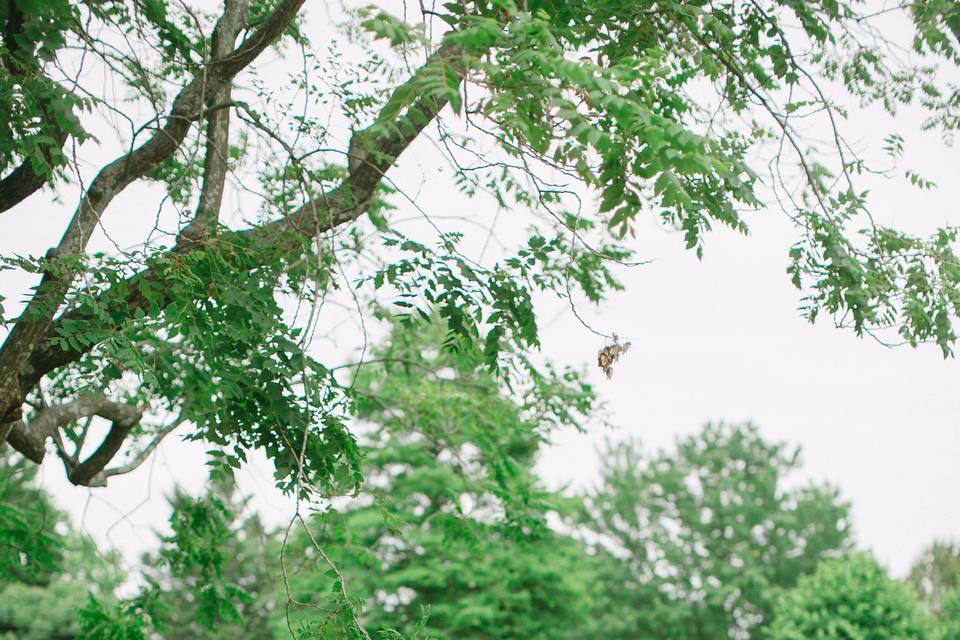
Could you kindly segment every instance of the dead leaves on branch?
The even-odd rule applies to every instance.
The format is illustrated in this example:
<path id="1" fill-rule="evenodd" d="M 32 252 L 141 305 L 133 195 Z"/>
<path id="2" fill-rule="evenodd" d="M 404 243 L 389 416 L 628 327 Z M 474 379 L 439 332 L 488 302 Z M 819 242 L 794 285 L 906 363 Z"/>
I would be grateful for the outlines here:
<path id="1" fill-rule="evenodd" d="M 619 359 L 624 354 L 631 348 L 631 342 L 621 342 L 617 334 L 612 334 L 612 343 L 603 347 L 598 353 L 598 366 L 604 373 L 608 379 L 612 378 L 613 372 L 613 366 Z"/>

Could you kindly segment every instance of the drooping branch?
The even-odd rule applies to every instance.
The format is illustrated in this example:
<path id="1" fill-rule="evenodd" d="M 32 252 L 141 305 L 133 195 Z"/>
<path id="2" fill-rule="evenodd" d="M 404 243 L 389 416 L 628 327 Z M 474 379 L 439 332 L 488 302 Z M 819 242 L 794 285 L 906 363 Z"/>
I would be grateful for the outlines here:
<path id="1" fill-rule="evenodd" d="M 84 195 L 58 246 L 48 253 L 48 257 L 62 261 L 64 268 L 46 273 L 22 316 L 8 335 L 0 351 L 0 424 L 19 419 L 21 406 L 25 394 L 18 375 L 50 327 L 57 310 L 62 303 L 76 272 L 76 266 L 69 263 L 81 256 L 105 209 L 115 197 L 134 181 L 139 179 L 177 150 L 194 122 L 202 116 L 238 72 L 255 60 L 283 31 L 295 17 L 305 0 L 283 0 L 252 34 L 237 48 L 221 58 L 214 58 L 177 95 L 164 125 L 142 145 L 104 167 L 93 181 Z M 236 2 L 227 2 L 227 10 L 218 22 L 217 29 L 222 33 L 233 31 L 237 15 Z"/>

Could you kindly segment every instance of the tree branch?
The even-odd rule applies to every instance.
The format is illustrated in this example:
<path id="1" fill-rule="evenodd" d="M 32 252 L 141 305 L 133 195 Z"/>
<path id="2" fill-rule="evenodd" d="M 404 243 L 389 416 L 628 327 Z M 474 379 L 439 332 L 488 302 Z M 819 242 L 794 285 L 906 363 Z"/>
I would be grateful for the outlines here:
<path id="1" fill-rule="evenodd" d="M 441 46 L 411 79 L 396 89 L 387 104 L 393 102 L 395 97 L 413 92 L 418 95 L 403 114 L 393 122 L 383 123 L 379 122 L 369 129 L 355 132 L 350 141 L 348 154 L 350 169 L 348 178 L 339 186 L 305 203 L 290 216 L 266 225 L 238 233 L 256 241 L 281 242 L 280 237 L 294 231 L 294 236 L 314 236 L 354 220 L 367 211 L 386 172 L 397 159 L 449 102 L 448 95 L 424 94 L 415 91 L 425 73 L 436 71 L 436 66 L 446 66 L 461 78 L 465 76 L 468 64 L 464 50 L 460 45 L 448 42 Z"/>
<path id="2" fill-rule="evenodd" d="M 107 435 L 96 450 L 86 459 L 68 471 L 68 478 L 73 485 L 94 486 L 106 486 L 106 477 L 101 473 L 106 465 L 110 462 L 122 446 L 128 434 L 139 421 L 141 414 L 139 410 L 134 421 L 114 421 Z"/>
<path id="3" fill-rule="evenodd" d="M 185 420 L 182 413 L 176 420 L 159 431 L 157 435 L 149 442 L 147 446 L 136 455 L 132 460 L 125 464 L 110 468 L 104 470 L 101 475 L 106 479 L 107 478 L 132 472 L 144 462 L 165 437 L 182 425 Z"/>
<path id="4" fill-rule="evenodd" d="M 22 163 L 5 177 L 0 180 L 0 213 L 9 210 L 27 198 L 42 187 L 50 176 L 45 174 L 38 173 L 29 159 L 25 159 Z M 51 147 L 43 149 L 42 154 L 52 173 L 53 161 Z M 54 126 L 58 134 L 58 147 L 62 147 L 68 137 L 67 133 Z"/>
<path id="5" fill-rule="evenodd" d="M 413 78 L 396 90 L 395 95 L 413 95 L 409 107 L 394 120 L 354 134 L 350 146 L 353 156 L 362 153 L 360 162 L 352 162 L 348 176 L 342 184 L 309 201 L 288 217 L 254 229 L 220 234 L 215 241 L 229 243 L 242 239 L 264 243 L 271 249 L 267 253 L 284 250 L 289 242 L 297 243 L 356 219 L 368 209 L 387 170 L 447 104 L 449 97 L 412 92 L 409 85 L 420 81 L 420 74 L 435 65 L 448 65 L 460 78 L 466 74 L 467 59 L 460 45 L 448 44 L 442 46 Z M 108 477 L 128 472 L 141 464 L 162 439 L 178 425 L 179 421 L 164 430 L 129 464 L 104 470 L 140 417 L 139 413 L 114 420 L 110 431 L 96 451 L 83 463 L 67 465 L 68 477 L 75 485 L 102 486 Z M 84 312 L 73 310 L 49 325 L 45 334 L 19 372 L 18 389 L 33 389 L 44 375 L 79 358 L 94 346 L 90 344 L 77 349 L 64 349 L 51 341 L 65 320 L 91 320 Z M 36 462 L 42 461 L 46 439 L 60 426 L 78 418 L 76 413 L 61 409 L 65 417 L 55 420 L 50 417 L 27 428 L 20 422 L 13 425 L 8 442 Z M 149 269 L 126 281 L 128 294 L 117 303 L 122 317 L 131 317 L 137 309 L 145 309 L 149 306 L 141 285 L 162 282 L 162 275 Z M 168 288 L 155 286 L 149 305 L 165 306 L 172 301 L 166 298 Z M 190 253 L 192 243 L 178 242 L 170 253 Z M 109 300 L 112 292 L 108 290 L 104 295 Z"/>
<path id="6" fill-rule="evenodd" d="M 52 406 L 42 410 L 28 425 L 21 420 L 14 423 L 7 438 L 10 445 L 29 459 L 38 464 L 42 462 L 46 452 L 46 441 L 58 430 L 84 417 L 99 416 L 112 421 L 116 425 L 127 425 L 127 432 L 138 422 L 142 414 L 142 410 L 135 406 L 113 401 L 104 396 L 82 396 L 70 402 Z M 104 447 L 103 443 L 98 451 Z M 86 461 L 77 466 L 82 466 Z"/>
<path id="7" fill-rule="evenodd" d="M 49 258 L 63 259 L 66 266 L 58 272 L 48 271 L 19 319 L 0 348 L 0 424 L 19 419 L 24 393 L 18 375 L 50 327 L 76 273 L 76 266 L 67 262 L 81 256 L 103 212 L 112 200 L 130 184 L 175 152 L 185 138 L 193 122 L 202 116 L 206 108 L 214 104 L 216 95 L 241 70 L 250 63 L 281 34 L 298 12 L 305 0 L 282 0 L 269 17 L 236 49 L 223 58 L 213 60 L 177 95 L 165 124 L 144 144 L 109 164 L 100 171 L 84 195 L 57 248 L 48 253 Z M 218 22 L 217 29 L 226 33 L 225 22 L 232 24 L 236 12 L 228 10 Z"/>
<path id="8" fill-rule="evenodd" d="M 215 230 L 221 207 L 224 188 L 228 171 L 230 116 L 230 108 L 212 110 L 207 117 L 207 138 L 205 152 L 203 183 L 199 202 L 194 219 L 180 234 L 190 240 L 199 240 Z M 212 59 L 225 59 L 233 50 L 236 39 L 245 22 L 248 9 L 248 0 L 225 0 L 224 14 L 212 37 Z M 213 97 L 215 104 L 228 104 L 231 99 L 231 81 L 217 91 Z"/>
<path id="9" fill-rule="evenodd" d="M 344 183 L 307 202 L 289 217 L 250 230 L 222 233 L 216 241 L 229 244 L 242 237 L 264 243 L 280 250 L 307 237 L 313 237 L 356 219 L 367 210 L 386 171 L 448 102 L 447 98 L 420 95 L 391 126 L 381 128 L 379 134 L 370 137 L 364 147 L 375 152 L 367 151 L 365 159 L 357 162 Z M 44 375 L 81 357 L 94 346 L 89 344 L 80 349 L 64 348 L 52 342 L 64 322 L 91 320 L 87 312 L 71 311 L 54 322 L 21 371 L 20 388 L 31 390 Z M 143 285 L 161 283 L 161 276 L 150 268 L 124 281 L 121 290 L 129 292 L 108 313 L 131 317 L 138 309 L 147 310 L 149 305 L 142 292 Z M 446 64 L 462 77 L 468 63 L 460 46 L 448 44 L 440 47 L 420 72 L 429 65 Z M 169 303 L 166 287 L 153 286 L 152 304 L 162 307 Z M 188 252 L 193 249 L 188 242 L 177 246 L 170 252 Z M 394 91 L 395 95 L 409 90 L 408 84 L 418 80 L 416 76 Z M 102 294 L 106 300 L 116 295 L 112 289 Z M 365 132 L 358 132 L 353 136 L 363 136 Z"/>
<path id="10" fill-rule="evenodd" d="M 62 93 L 62 88 L 45 76 L 32 50 L 25 50 L 22 34 L 26 17 L 16 2 L 8 2 L 5 23 L 1 34 L 5 50 L 0 56 L 0 69 L 5 70 L 21 82 L 30 75 L 41 78 Z M 31 159 L 25 157 L 20 165 L 0 180 L 0 213 L 10 209 L 42 187 L 50 175 L 37 172 Z M 35 100 L 40 102 L 40 113 L 43 125 L 41 130 L 55 140 L 56 144 L 45 145 L 41 150 L 41 154 L 51 171 L 54 165 L 53 148 L 61 149 L 65 143 L 68 136 L 51 107 L 51 94 L 31 92 Z"/>

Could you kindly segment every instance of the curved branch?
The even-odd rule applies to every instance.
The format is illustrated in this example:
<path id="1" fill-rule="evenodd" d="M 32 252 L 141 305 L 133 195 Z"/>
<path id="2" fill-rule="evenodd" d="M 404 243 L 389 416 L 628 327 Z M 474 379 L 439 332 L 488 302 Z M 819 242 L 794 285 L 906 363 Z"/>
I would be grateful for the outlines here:
<path id="1" fill-rule="evenodd" d="M 70 402 L 45 408 L 28 424 L 21 421 L 15 421 L 6 440 L 12 447 L 37 464 L 41 463 L 46 454 L 46 441 L 60 429 L 84 417 L 99 416 L 112 421 L 116 425 L 128 425 L 127 432 L 140 420 L 143 411 L 136 406 L 113 401 L 104 396 L 82 396 Z"/>
<path id="2" fill-rule="evenodd" d="M 348 149 L 349 175 L 343 184 L 305 203 L 291 215 L 276 222 L 238 233 L 256 241 L 283 242 L 278 238 L 294 230 L 294 236 L 314 236 L 354 220 L 367 211 L 386 172 L 406 149 L 439 114 L 449 102 L 449 94 L 429 94 L 417 93 L 422 76 L 429 72 L 435 72 L 437 66 L 445 67 L 461 79 L 466 75 L 468 63 L 466 52 L 459 44 L 448 41 L 437 49 L 427 62 L 405 83 L 396 89 L 384 108 L 385 112 L 397 98 L 412 93 L 417 94 L 403 114 L 390 122 L 383 123 L 379 120 L 369 129 L 358 131 L 352 135 Z"/>
<path id="3" fill-rule="evenodd" d="M 138 422 L 142 414 L 138 411 L 135 420 L 113 421 L 108 433 L 97 449 L 83 461 L 68 471 L 68 478 L 73 485 L 96 486 L 106 486 L 106 477 L 101 474 L 104 468 L 113 458 L 122 446 L 127 436 Z"/>
<path id="4" fill-rule="evenodd" d="M 141 465 L 161 442 L 164 438 L 175 430 L 186 421 L 182 414 L 175 421 L 160 430 L 157 434 L 132 460 L 125 464 L 106 469 L 102 473 L 104 480 L 117 475 L 121 475 L 132 472 Z"/>

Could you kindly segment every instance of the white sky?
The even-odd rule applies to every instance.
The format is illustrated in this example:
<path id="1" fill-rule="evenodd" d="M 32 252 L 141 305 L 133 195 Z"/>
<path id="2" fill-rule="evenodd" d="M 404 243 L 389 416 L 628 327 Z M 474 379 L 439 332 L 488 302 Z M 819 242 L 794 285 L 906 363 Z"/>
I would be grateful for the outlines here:
<path id="1" fill-rule="evenodd" d="M 746 238 L 721 229 L 708 236 L 703 262 L 683 250 L 681 237 L 643 223 L 635 247 L 640 257 L 655 262 L 621 273 L 627 291 L 612 297 L 598 312 L 578 307 L 599 330 L 618 333 L 634 344 L 609 381 L 598 375 L 594 360 L 602 343 L 568 312 L 555 318 L 556 303 L 542 309 L 544 354 L 556 363 L 587 367 L 618 428 L 614 434 L 596 428 L 586 434 L 562 433 L 542 458 L 539 469 L 550 484 L 590 485 L 596 478 L 597 461 L 592 447 L 607 436 L 639 435 L 648 447 L 664 447 L 710 420 L 754 421 L 766 437 L 802 445 L 805 477 L 834 482 L 852 502 L 857 539 L 901 575 L 920 548 L 938 536 L 960 536 L 960 362 L 943 360 L 936 346 L 890 349 L 832 327 L 828 319 L 813 327 L 799 316 L 797 293 L 786 276 L 787 250 L 796 237 L 786 217 L 774 208 L 750 216 L 751 235 Z M 171 439 L 163 445 L 153 461 L 129 476 L 113 479 L 108 488 L 91 490 L 69 486 L 53 455 L 44 466 L 42 478 L 60 502 L 91 534 L 121 548 L 131 560 L 152 543 L 151 529 L 162 527 L 167 515 L 163 496 L 177 482 L 196 491 L 205 477 L 200 448 Z M 904 164 L 940 184 L 934 192 L 919 192 L 902 181 L 872 181 L 872 208 L 879 221 L 922 231 L 949 222 L 960 225 L 960 150 L 946 146 L 938 134 L 920 132 L 917 114 L 905 111 L 893 120 L 872 111 L 855 111 L 844 131 L 875 151 L 886 133 L 897 131 L 908 140 Z M 0 216 L 0 252 L 40 255 L 57 239 L 69 214 L 71 197 L 64 206 L 30 203 Z M 290 516 L 290 504 L 272 490 L 269 467 L 260 460 L 242 475 L 241 488 L 257 494 L 256 504 L 272 522 Z M 132 213 L 153 210 L 156 190 L 140 188 L 114 204 L 104 224 L 112 237 L 133 235 Z M 404 156 L 394 178 L 415 187 L 427 175 L 431 185 L 442 185 L 431 146 L 421 143 Z M 446 187 L 421 190 L 424 207 L 432 213 L 463 213 L 465 204 Z M 26 279 L 6 273 L 0 279 L 0 292 L 14 301 L 22 295 Z M 95 155 L 113 158 L 112 141 Z"/>

